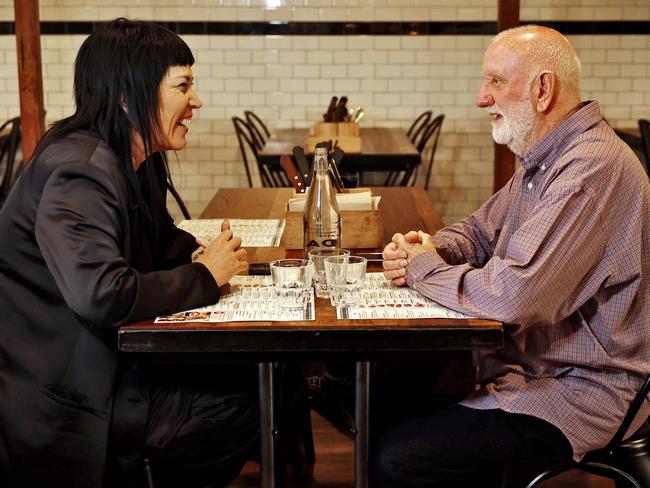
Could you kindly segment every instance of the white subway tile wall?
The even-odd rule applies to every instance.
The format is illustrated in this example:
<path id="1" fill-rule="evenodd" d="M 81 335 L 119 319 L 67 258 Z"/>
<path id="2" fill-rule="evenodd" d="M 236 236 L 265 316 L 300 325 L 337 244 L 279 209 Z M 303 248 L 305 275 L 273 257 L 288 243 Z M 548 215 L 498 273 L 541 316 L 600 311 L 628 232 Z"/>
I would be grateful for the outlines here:
<path id="1" fill-rule="evenodd" d="M 429 192 L 445 222 L 450 224 L 472 212 L 492 194 L 493 154 L 489 119 L 473 105 L 480 81 L 483 52 L 491 37 L 487 36 L 225 36 L 189 35 L 183 36 L 195 53 L 196 88 L 204 103 L 190 130 L 188 147 L 169 159 L 176 185 L 194 217 L 198 216 L 218 188 L 247 186 L 246 177 L 230 117 L 252 109 L 271 127 L 307 127 L 320 118 L 332 95 L 348 95 L 350 106 L 363 106 L 366 112 L 361 126 L 407 126 L 426 108 L 446 115 Z M 98 21 L 123 16 L 151 20 L 206 21 L 495 21 L 497 0 L 253 0 L 113 0 L 108 7 L 106 0 L 40 0 L 40 19 L 52 21 Z M 599 100 L 610 123 L 619 127 L 636 127 L 638 117 L 650 117 L 650 35 L 581 35 L 569 36 L 584 64 L 582 98 Z M 521 0 L 521 20 L 650 20 L 650 2 L 643 0 Z M 45 102 L 48 120 L 54 120 L 72 113 L 72 62 L 84 35 L 43 35 L 42 50 Z M 0 35 L 0 119 L 19 114 L 15 37 Z M 0 21 L 13 21 L 13 0 L 0 0 Z M 170 201 L 171 212 L 177 217 L 181 214 Z"/>

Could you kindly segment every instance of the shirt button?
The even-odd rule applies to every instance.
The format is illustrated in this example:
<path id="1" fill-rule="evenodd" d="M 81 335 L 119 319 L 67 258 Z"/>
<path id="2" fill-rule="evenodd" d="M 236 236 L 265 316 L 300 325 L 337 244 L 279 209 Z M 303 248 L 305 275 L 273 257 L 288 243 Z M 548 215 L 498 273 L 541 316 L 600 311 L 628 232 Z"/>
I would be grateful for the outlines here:
<path id="1" fill-rule="evenodd" d="M 541 168 L 542 171 L 545 171 L 546 170 L 546 166 L 544 165 L 542 165 Z"/>
<path id="2" fill-rule="evenodd" d="M 527 189 L 532 189 L 533 187 L 533 186 L 532 182 L 529 182 L 527 186 L 529 188 Z"/>

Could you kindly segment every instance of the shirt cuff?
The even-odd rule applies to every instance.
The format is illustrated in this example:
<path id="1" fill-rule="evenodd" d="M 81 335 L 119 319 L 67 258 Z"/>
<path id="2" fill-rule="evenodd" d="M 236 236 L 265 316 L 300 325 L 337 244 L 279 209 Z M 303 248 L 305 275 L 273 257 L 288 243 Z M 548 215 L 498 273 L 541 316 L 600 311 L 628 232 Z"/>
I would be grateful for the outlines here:
<path id="1" fill-rule="evenodd" d="M 408 287 L 415 288 L 414 284 L 419 281 L 424 277 L 439 268 L 448 264 L 436 253 L 426 252 L 415 257 L 406 268 L 406 280 Z"/>

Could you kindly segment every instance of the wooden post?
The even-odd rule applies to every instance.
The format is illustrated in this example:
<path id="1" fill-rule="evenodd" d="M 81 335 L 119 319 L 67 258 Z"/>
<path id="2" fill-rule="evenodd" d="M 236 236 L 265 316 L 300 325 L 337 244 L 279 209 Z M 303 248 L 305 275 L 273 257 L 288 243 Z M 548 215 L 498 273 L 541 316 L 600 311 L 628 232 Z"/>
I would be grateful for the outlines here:
<path id="1" fill-rule="evenodd" d="M 501 145 L 494 143 L 494 174 L 493 189 L 495 193 L 507 183 L 514 173 L 515 169 L 515 155 L 505 145 Z M 519 26 L 519 15 L 520 7 L 519 0 L 498 0 L 498 13 L 497 28 L 498 32 L 514 27 Z"/>
<path id="2" fill-rule="evenodd" d="M 38 0 L 14 0 L 17 51 L 18 61 L 18 73 L 20 104 L 21 130 L 23 154 L 23 162 L 27 162 L 33 153 L 37 143 L 45 131 L 45 118 L 42 75 L 40 40 L 39 7 Z"/>

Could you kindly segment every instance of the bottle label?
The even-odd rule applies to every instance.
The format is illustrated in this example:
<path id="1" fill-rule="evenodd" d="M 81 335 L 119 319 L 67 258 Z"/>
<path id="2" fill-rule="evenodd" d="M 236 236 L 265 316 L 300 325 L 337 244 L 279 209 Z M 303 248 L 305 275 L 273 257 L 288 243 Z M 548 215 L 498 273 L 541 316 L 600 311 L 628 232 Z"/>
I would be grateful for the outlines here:
<path id="1" fill-rule="evenodd" d="M 333 238 L 335 239 L 326 239 L 319 241 L 313 239 L 305 244 L 305 247 L 337 247 L 337 239 Z"/>
<path id="2" fill-rule="evenodd" d="M 310 226 L 305 236 L 309 236 L 304 245 L 306 248 L 315 247 L 337 247 L 338 243 L 338 233 L 337 229 L 323 229 L 321 225 L 317 225 L 314 227 Z"/>

